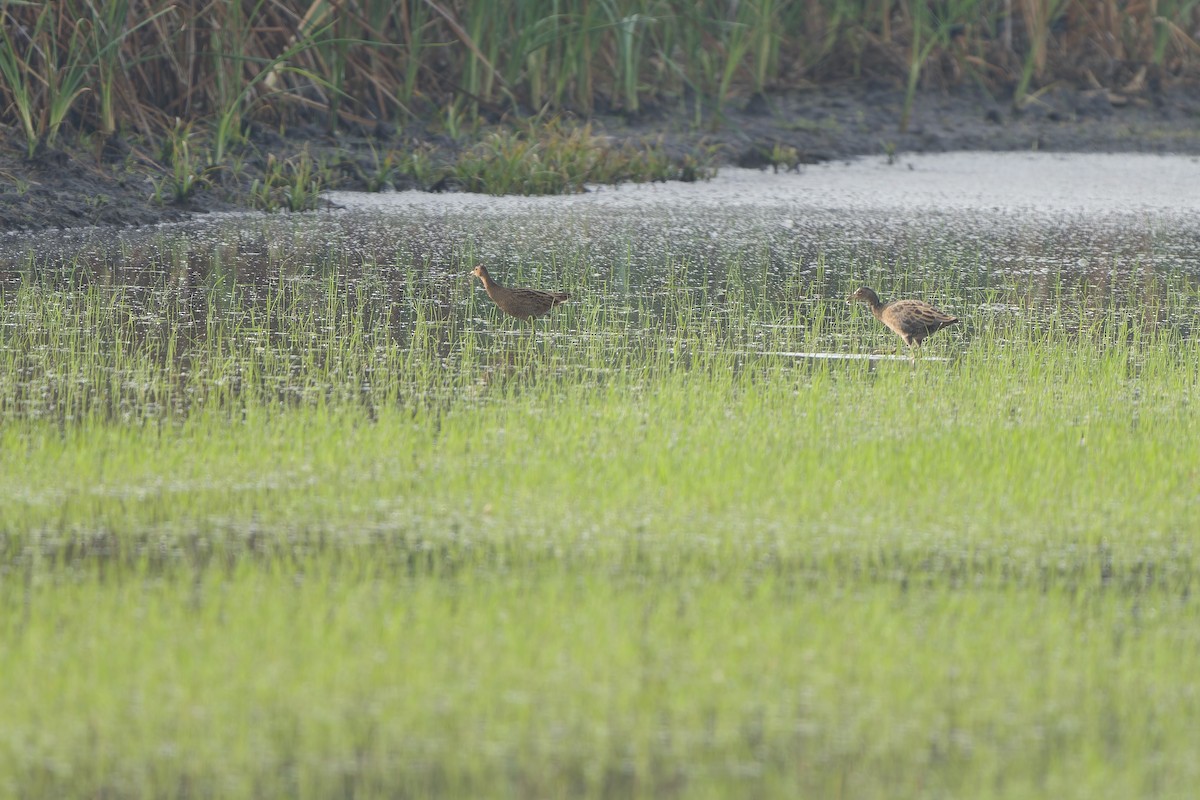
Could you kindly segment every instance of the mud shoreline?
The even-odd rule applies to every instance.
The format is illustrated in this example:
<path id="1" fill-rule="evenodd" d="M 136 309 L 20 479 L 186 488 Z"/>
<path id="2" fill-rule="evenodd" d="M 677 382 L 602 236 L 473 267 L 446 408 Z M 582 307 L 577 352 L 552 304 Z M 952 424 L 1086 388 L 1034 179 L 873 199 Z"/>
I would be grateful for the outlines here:
<path id="1" fill-rule="evenodd" d="M 773 153 L 788 152 L 801 164 L 864 156 L 959 151 L 1011 151 L 1169 153 L 1200 156 L 1200 86 L 1182 85 L 1134 95 L 1059 87 L 1044 92 L 1018 112 L 1011 103 L 972 89 L 919 94 L 907 133 L 898 132 L 904 93 L 893 87 L 849 84 L 808 90 L 795 90 L 729 102 L 716 125 L 710 116 L 696 126 L 694 116 L 676 106 L 649 110 L 636 118 L 598 115 L 592 119 L 593 132 L 621 141 L 661 141 L 670 154 L 710 153 L 719 165 L 767 168 Z M 98 225 L 137 226 L 187 218 L 193 214 L 237 209 L 241 206 L 211 190 L 199 192 L 187 205 L 164 205 L 153 200 L 152 158 L 133 143 L 118 140 L 96 147 L 72 147 L 50 151 L 31 161 L 26 159 L 17 132 L 0 130 L 0 232 Z M 367 171 L 375 153 L 422 144 L 446 154 L 463 145 L 426 134 L 419 125 L 405 129 L 330 136 L 320 131 L 295 130 L 286 138 L 262 131 L 246 164 L 247 179 L 252 179 L 266 153 L 285 158 L 307 147 L 312 154 L 325 154 L 341 164 L 345 180 L 333 189 L 366 189 L 355 164 Z"/>

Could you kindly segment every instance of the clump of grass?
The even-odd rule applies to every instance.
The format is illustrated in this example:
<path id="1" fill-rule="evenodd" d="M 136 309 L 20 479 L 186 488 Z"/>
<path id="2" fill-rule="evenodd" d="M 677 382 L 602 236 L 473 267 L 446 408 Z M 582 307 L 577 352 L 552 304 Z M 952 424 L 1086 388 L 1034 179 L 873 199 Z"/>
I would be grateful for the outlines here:
<path id="1" fill-rule="evenodd" d="M 613 184 L 677 179 L 690 180 L 707 179 L 715 172 L 711 165 L 691 157 L 676 161 L 669 158 L 659 145 L 652 144 L 641 147 L 630 145 L 616 146 L 592 134 L 590 126 L 567 128 L 556 123 L 529 133 L 496 132 L 461 155 L 448 173 L 448 179 L 468 191 L 501 194 L 539 195 L 582 192 L 587 184 Z"/>
<path id="2" fill-rule="evenodd" d="M 776 142 L 768 148 L 765 144 L 759 147 L 753 157 L 742 160 L 742 165 L 758 165 L 764 168 L 769 166 L 776 174 L 781 171 L 790 172 L 798 172 L 803 164 L 806 163 L 805 159 L 795 147 Z"/>
<path id="3" fill-rule="evenodd" d="M 371 147 L 372 162 L 371 167 L 364 169 L 361 165 L 358 169 L 358 175 L 365 185 L 366 190 L 370 192 L 378 192 L 395 188 L 396 180 L 404 171 L 400 155 L 395 150 L 380 154 L 377 148 Z"/>
<path id="4" fill-rule="evenodd" d="M 98 131 L 106 135 L 115 131 L 114 88 L 122 48 L 127 47 L 127 38 L 166 14 L 170 8 L 151 9 L 140 21 L 129 17 L 129 2 L 121 1 L 96 5 L 89 2 L 29 4 L 4 2 L 0 7 L 0 87 L 0 99 L 9 101 L 0 119 L 12 115 L 6 122 L 19 121 L 26 140 L 27 155 L 32 158 L 42 146 L 53 146 L 64 123 L 79 112 L 84 99 L 94 93 L 99 99 Z M 145 118 L 142 108 L 137 110 L 139 118 Z"/>
<path id="5" fill-rule="evenodd" d="M 205 166 L 200 154 L 193 152 L 194 138 L 191 125 L 176 119 L 176 125 L 169 133 L 164 142 L 162 161 L 166 164 L 169 171 L 166 175 L 151 179 L 154 186 L 154 198 L 157 202 L 164 203 L 168 202 L 183 203 L 187 201 L 202 187 L 208 185 L 214 168 Z"/>
<path id="6" fill-rule="evenodd" d="M 291 159 L 278 159 L 272 154 L 268 155 L 263 177 L 254 179 L 249 190 L 253 207 L 263 210 L 271 211 L 283 208 L 293 212 L 313 210 L 317 207 L 319 196 L 324 187 L 320 172 L 316 168 L 312 158 L 306 150 Z"/>

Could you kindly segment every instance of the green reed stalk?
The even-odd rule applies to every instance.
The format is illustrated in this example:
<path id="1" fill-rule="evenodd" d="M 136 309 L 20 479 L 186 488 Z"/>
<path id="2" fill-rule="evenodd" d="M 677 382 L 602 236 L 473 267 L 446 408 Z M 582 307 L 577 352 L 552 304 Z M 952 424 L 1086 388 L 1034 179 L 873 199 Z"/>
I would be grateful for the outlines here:
<path id="1" fill-rule="evenodd" d="M 908 67 L 905 96 L 898 128 L 900 133 L 906 133 L 911 117 L 912 108 L 923 65 L 937 43 L 926 29 L 926 17 L 928 12 L 924 2 L 918 0 L 910 4 L 910 10 L 912 27 L 908 61 Z M 922 35 L 927 36 L 927 41 L 922 45 Z"/>
<path id="2" fill-rule="evenodd" d="M 778 13 L 778 6 L 775 0 L 759 0 L 749 6 L 747 14 L 750 18 L 747 22 L 750 29 L 750 51 L 752 55 L 752 70 L 754 91 L 761 93 L 765 90 L 769 79 L 777 71 L 780 51 L 783 36 Z"/>
<path id="3" fill-rule="evenodd" d="M 912 30 L 905 98 L 899 124 L 899 132 L 906 133 L 911 117 L 912 107 L 924 64 L 935 48 L 948 46 L 951 27 L 960 23 L 975 9 L 978 0 L 950 0 L 943 6 L 927 7 L 926 1 L 913 2 L 910 7 L 910 15 Z"/>
<path id="4" fill-rule="evenodd" d="M 11 2 L 6 0 L 0 7 L 0 75 L 4 80 L 4 88 L 11 99 L 11 107 L 19 120 L 25 135 L 27 156 L 32 158 L 39 146 L 42 134 L 36 108 L 38 98 L 36 86 L 37 80 L 34 63 L 37 51 L 35 41 L 39 38 L 41 30 L 49 22 L 50 6 L 43 7 L 36 20 L 33 30 L 27 35 L 25 47 L 20 47 L 12 34 L 18 27 L 12 24 Z"/>
<path id="5" fill-rule="evenodd" d="M 754 43 L 754 31 L 746 24 L 736 21 L 729 25 L 722 49 L 723 61 L 719 83 L 716 89 L 715 104 L 716 118 L 720 118 L 724 103 L 727 98 L 735 73 L 740 69 Z M 744 12 L 739 9 L 739 15 L 752 13 L 752 9 Z M 714 126 L 718 123 L 714 118 Z"/>
<path id="6" fill-rule="evenodd" d="M 624 15 L 614 20 L 616 39 L 616 69 L 614 79 L 617 90 L 623 98 L 623 107 L 627 112 L 636 113 L 639 108 L 639 75 L 641 46 L 643 39 L 641 27 L 652 21 L 637 13 Z"/>
<path id="7" fill-rule="evenodd" d="M 1014 105 L 1019 108 L 1026 102 L 1030 84 L 1034 78 L 1041 78 L 1045 70 L 1048 42 L 1051 24 L 1064 12 L 1065 0 L 1021 0 L 1020 10 L 1022 19 L 1028 40 L 1028 51 L 1023 61 L 1021 74 L 1013 95 Z"/>
<path id="8" fill-rule="evenodd" d="M 567 66 L 560 81 L 574 83 L 573 103 L 585 113 L 590 113 L 594 107 L 594 60 L 599 49 L 602 35 L 607 30 L 604 18 L 606 4 L 601 0 L 582 0 L 582 9 L 573 14 L 572 38 L 568 46 L 568 54 L 563 58 Z"/>
<path id="9" fill-rule="evenodd" d="M 103 8 L 97 8 L 91 0 L 87 0 L 86 5 L 92 19 L 92 24 L 88 30 L 92 59 L 98 73 L 98 79 L 95 89 L 99 102 L 99 132 L 107 137 L 116 131 L 116 113 L 114 93 L 114 83 L 122 73 L 120 43 L 127 34 L 126 28 L 129 15 L 129 0 L 118 0 L 104 4 Z M 141 24 L 148 24 L 151 20 L 145 20 Z"/>
<path id="10" fill-rule="evenodd" d="M 53 144 L 64 120 L 78 98 L 91 90 L 86 84 L 90 71 L 84 33 L 81 28 L 87 21 L 70 21 L 59 18 L 59 24 L 70 28 L 69 38 L 63 41 L 64 32 L 43 27 L 38 31 L 41 35 L 35 39 L 42 54 L 43 71 L 38 78 L 44 83 L 46 95 L 45 122 L 45 140 L 47 144 Z"/>
<path id="11" fill-rule="evenodd" d="M 418 80 L 426 58 L 425 34 L 429 13 L 426 5 L 420 2 L 403 4 L 402 30 L 404 46 L 403 77 L 401 92 L 401 100 L 406 107 L 411 108 L 419 86 Z"/>

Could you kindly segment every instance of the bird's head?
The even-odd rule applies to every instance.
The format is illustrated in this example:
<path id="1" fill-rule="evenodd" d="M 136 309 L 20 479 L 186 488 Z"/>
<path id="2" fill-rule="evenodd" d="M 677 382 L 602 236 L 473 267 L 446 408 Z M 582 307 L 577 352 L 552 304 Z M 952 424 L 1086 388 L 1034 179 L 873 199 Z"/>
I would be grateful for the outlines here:
<path id="1" fill-rule="evenodd" d="M 861 287 L 852 293 L 847 299 L 847 303 L 860 302 L 873 306 L 880 304 L 878 296 L 871 288 L 865 287 Z"/>

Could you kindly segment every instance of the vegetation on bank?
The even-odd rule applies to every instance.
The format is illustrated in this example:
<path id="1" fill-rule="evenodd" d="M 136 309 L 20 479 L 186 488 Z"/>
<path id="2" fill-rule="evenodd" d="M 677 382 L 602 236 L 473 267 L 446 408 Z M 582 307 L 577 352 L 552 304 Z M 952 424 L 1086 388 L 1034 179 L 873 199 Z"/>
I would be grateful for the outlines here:
<path id="1" fill-rule="evenodd" d="M 276 258 L 253 285 L 234 283 L 227 253 L 209 269 L 164 246 L 161 265 L 117 286 L 91 279 L 85 265 L 29 261 L 22 281 L 0 296 L 0 713 L 0 793 L 32 797 L 570 796 L 575 797 L 1182 797 L 1197 784 L 1199 635 L 1195 475 L 1200 474 L 1196 289 L 1190 283 L 1145 275 L 1129 285 L 1148 299 L 1135 309 L 1110 294 L 1051 293 L 1035 317 L 972 311 L 961 294 L 929 297 L 963 314 L 965 324 L 927 347 L 952 361 L 811 363 L 782 354 L 832 344 L 859 353 L 895 339 L 843 294 L 877 263 L 851 263 L 831 302 L 796 284 L 783 299 L 743 278 L 758 267 L 733 252 L 716 269 L 720 302 L 679 284 L 684 265 L 666 264 L 656 298 L 623 295 L 614 270 L 567 261 L 536 266 L 541 282 L 575 297 L 533 333 L 501 314 L 464 279 L 469 262 L 430 277 L 423 262 L 382 257 L 350 268 L 340 248 L 315 263 Z M 986 290 L 990 308 L 1028 309 L 1028 287 L 1005 281 Z"/>
<path id="2" fill-rule="evenodd" d="M 672 158 L 658 142 L 618 146 L 592 134 L 590 126 L 569 127 L 554 121 L 540 125 L 521 124 L 517 130 L 498 129 L 474 137 L 474 142 L 455 148 L 452 156 L 419 142 L 407 149 L 371 147 L 369 159 L 330 148 L 313 155 L 307 147 L 287 158 L 261 152 L 253 145 L 233 149 L 221 167 L 203 136 L 187 128 L 170 132 L 163 153 L 164 172 L 151 178 L 156 201 L 186 203 L 201 189 L 218 188 L 233 196 L 243 195 L 249 207 L 264 210 L 308 211 L 316 206 L 320 191 L 339 188 L 351 177 L 356 186 L 373 192 L 391 188 L 416 188 L 436 191 L 456 189 L 491 194 L 541 195 L 584 191 L 585 184 L 706 179 L 716 170 L 710 153 L 686 154 Z"/>
<path id="3" fill-rule="evenodd" d="M 727 102 L 766 91 L 852 77 L 882 78 L 907 87 L 907 100 L 896 125 L 906 127 L 918 85 L 979 84 L 1022 105 L 1057 80 L 1104 89 L 1122 98 L 1200 74 L 1200 6 L 1193 0 L 1093 3 L 1082 0 L 961 0 L 932 2 L 861 0 L 740 0 L 588 1 L 534 0 L 513 4 L 466 0 L 341 3 L 316 0 L 198 4 L 152 0 L 17 2 L 0 1 L 0 122 L 17 132 L 27 157 L 45 153 L 68 136 L 109 168 L 144 169 L 154 174 L 156 197 L 180 203 L 205 186 L 236 194 L 257 207 L 309 208 L 316 188 L 337 187 L 351 174 L 369 186 L 459 187 L 500 192 L 575 191 L 583 182 L 702 177 L 708 164 L 673 161 L 651 143 L 632 155 L 589 136 L 565 144 L 540 128 L 544 120 L 603 111 L 634 115 L 663 105 L 683 108 L 695 124 L 719 124 Z M 299 126 L 318 134 L 351 131 L 379 134 L 383 144 L 373 167 L 305 154 L 270 162 L 271 137 Z M 576 150 L 566 161 L 608 164 L 574 173 L 545 150 L 568 146 Z M 450 153 L 433 161 L 412 134 L 449 143 Z M 518 127 L 495 135 L 516 140 L 484 142 L 488 123 L 501 120 Z M 519 165 L 519 179 L 509 167 L 480 167 L 479 161 L 505 161 Z"/>

